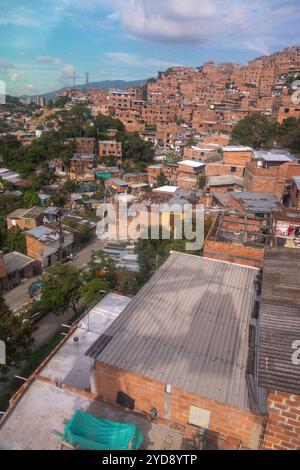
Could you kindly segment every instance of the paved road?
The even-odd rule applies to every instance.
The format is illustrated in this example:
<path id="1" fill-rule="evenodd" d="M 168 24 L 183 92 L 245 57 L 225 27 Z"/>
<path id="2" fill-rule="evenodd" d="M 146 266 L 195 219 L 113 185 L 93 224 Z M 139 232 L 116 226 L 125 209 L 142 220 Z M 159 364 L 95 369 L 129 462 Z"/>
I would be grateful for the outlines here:
<path id="1" fill-rule="evenodd" d="M 104 241 L 100 240 L 96 237 L 95 239 L 90 245 L 86 247 L 78 253 L 76 255 L 75 259 L 73 260 L 73 264 L 78 268 L 82 267 L 91 259 L 91 255 L 92 251 L 98 251 L 103 249 L 108 243 L 108 241 Z"/>
<path id="2" fill-rule="evenodd" d="M 40 277 L 35 277 L 30 279 L 23 281 L 20 285 L 4 294 L 3 296 L 7 304 L 13 312 L 27 302 L 28 298 L 28 288 L 33 282 Z M 106 241 L 102 241 L 97 238 L 89 245 L 76 254 L 75 258 L 72 262 L 77 268 L 81 268 L 90 260 L 92 251 L 100 250 L 104 248 L 108 242 Z"/>

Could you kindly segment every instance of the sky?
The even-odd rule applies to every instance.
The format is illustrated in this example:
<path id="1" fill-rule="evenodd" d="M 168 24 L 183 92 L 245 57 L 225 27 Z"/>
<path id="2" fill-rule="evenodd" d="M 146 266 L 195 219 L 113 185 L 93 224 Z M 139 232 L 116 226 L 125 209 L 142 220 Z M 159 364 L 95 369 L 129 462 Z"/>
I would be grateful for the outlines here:
<path id="1" fill-rule="evenodd" d="M 209 59 L 218 62 L 229 61 L 244 64 L 250 59 L 277 51 L 292 45 L 300 45 L 300 0 L 25 0 L 0 0 L 1 13 L 0 20 L 0 80 L 5 81 L 7 93 L 17 96 L 24 94 L 39 94 L 72 85 L 75 71 L 76 83 L 83 83 L 87 71 L 91 82 L 96 81 L 121 79 L 126 80 L 145 79 L 156 75 L 158 71 L 175 65 L 198 66 Z"/>

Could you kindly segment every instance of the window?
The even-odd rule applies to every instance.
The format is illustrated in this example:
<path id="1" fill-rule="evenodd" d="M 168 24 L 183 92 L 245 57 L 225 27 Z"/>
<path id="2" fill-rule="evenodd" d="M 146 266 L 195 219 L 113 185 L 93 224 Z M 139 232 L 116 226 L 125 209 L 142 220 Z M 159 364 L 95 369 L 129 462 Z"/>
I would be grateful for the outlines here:
<path id="1" fill-rule="evenodd" d="M 231 172 L 236 173 L 237 169 L 235 166 L 232 166 L 231 168 Z"/>

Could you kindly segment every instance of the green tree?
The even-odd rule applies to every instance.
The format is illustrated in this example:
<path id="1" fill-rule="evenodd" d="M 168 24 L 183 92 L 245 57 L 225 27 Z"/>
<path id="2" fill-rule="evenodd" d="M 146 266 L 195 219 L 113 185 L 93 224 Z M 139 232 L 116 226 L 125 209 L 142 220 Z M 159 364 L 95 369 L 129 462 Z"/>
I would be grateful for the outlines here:
<path id="1" fill-rule="evenodd" d="M 66 191 L 68 193 L 74 193 L 76 190 L 76 183 L 73 181 L 68 180 L 64 183 L 63 187 L 64 191 Z"/>
<path id="2" fill-rule="evenodd" d="M 26 254 L 26 243 L 24 234 L 19 227 L 17 227 L 10 230 L 6 230 L 6 237 L 3 243 L 3 247 L 5 252 L 8 253 L 15 251 Z"/>
<path id="3" fill-rule="evenodd" d="M 157 178 L 157 182 L 154 186 L 154 188 L 158 188 L 163 186 L 167 184 L 168 181 L 164 174 L 162 170 L 161 169 L 160 173 Z"/>
<path id="4" fill-rule="evenodd" d="M 282 147 L 287 147 L 296 152 L 300 153 L 300 118 L 289 117 L 279 126 L 277 135 L 278 141 Z"/>
<path id="5" fill-rule="evenodd" d="M 54 194 L 50 196 L 49 201 L 50 204 L 53 204 L 53 206 L 62 208 L 63 207 L 66 205 L 66 198 L 64 194 Z"/>
<path id="6" fill-rule="evenodd" d="M 242 145 L 249 146 L 255 149 L 264 148 L 271 148 L 273 145 L 273 141 L 276 136 L 276 126 L 270 121 L 268 117 L 259 113 L 253 113 L 240 121 L 235 125 L 232 131 L 231 139 L 231 143 L 235 145 Z"/>
<path id="7" fill-rule="evenodd" d="M 31 207 L 37 205 L 39 202 L 38 196 L 36 192 L 32 190 L 26 190 L 24 193 L 23 197 L 26 207 Z"/>
<path id="8" fill-rule="evenodd" d="M 96 278 L 88 281 L 80 287 L 79 292 L 80 296 L 84 301 L 87 306 L 91 306 L 97 302 L 109 288 L 109 283 L 106 279 L 100 278 Z"/>
<path id="9" fill-rule="evenodd" d="M 77 310 L 76 306 L 80 298 L 79 290 L 82 284 L 80 276 L 80 272 L 75 266 L 71 264 L 57 263 L 42 274 L 41 280 L 42 286 L 41 290 L 42 296 L 43 311 L 52 312 L 56 315 L 61 315 L 70 308 L 77 314 Z"/>
<path id="10" fill-rule="evenodd" d="M 75 245 L 82 245 L 86 244 L 91 240 L 92 236 L 92 232 L 90 227 L 88 223 L 83 223 L 85 224 L 81 224 L 74 237 L 74 241 Z"/>
<path id="11" fill-rule="evenodd" d="M 17 316 L 13 314 L 5 303 L 3 297 L 0 297 L 0 340 L 4 342 L 6 346 L 6 367 L 0 365 L 0 370 L 4 375 L 7 371 L 7 367 L 12 366 L 18 366 L 31 350 L 34 341 L 32 337 L 33 327 L 27 315 L 23 314 Z"/>

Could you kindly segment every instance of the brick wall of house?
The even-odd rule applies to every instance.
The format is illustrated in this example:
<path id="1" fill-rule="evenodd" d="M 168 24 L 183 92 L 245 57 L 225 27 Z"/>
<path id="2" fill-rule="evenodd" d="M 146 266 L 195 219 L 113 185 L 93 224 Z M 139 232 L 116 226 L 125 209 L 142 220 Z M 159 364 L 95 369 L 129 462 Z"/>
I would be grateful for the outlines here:
<path id="1" fill-rule="evenodd" d="M 268 398 L 268 409 L 269 415 L 267 423 L 267 427 L 263 445 L 264 449 L 283 450 L 300 449 L 300 396 L 276 391 L 275 392 L 271 392 Z"/>
<path id="2" fill-rule="evenodd" d="M 300 176 L 300 164 L 290 164 L 288 168 L 287 179 L 289 180 L 294 176 Z"/>
<path id="3" fill-rule="evenodd" d="M 230 244 L 219 242 L 207 240 L 204 246 L 204 256 L 213 259 L 221 260 L 238 264 L 260 268 L 264 267 L 263 266 L 264 254 L 264 248 L 259 248 L 246 246 L 235 244 Z"/>
<path id="4" fill-rule="evenodd" d="M 29 230 L 37 227 L 42 224 L 43 219 L 43 215 L 41 215 L 41 216 L 35 219 L 36 218 L 29 218 L 23 217 L 25 218 L 12 219 L 8 217 L 7 218 L 6 220 L 7 224 L 7 228 L 10 230 L 17 226 L 18 227 L 22 230 Z"/>
<path id="5" fill-rule="evenodd" d="M 26 244 L 26 248 L 27 256 L 28 256 L 34 259 L 40 263 L 43 263 L 44 255 L 44 244 L 40 242 L 33 237 L 29 235 L 25 235 Z"/>
<path id="6" fill-rule="evenodd" d="M 253 156 L 253 152 L 251 151 L 239 151 L 241 152 L 235 151 L 224 151 L 223 153 L 223 157 L 225 164 L 232 165 L 240 165 L 245 166 L 247 161 L 250 161 Z"/>
<path id="7" fill-rule="evenodd" d="M 288 173 L 288 164 L 281 165 L 268 168 L 259 168 L 251 163 L 248 162 L 246 165 L 244 181 L 245 190 L 252 192 L 259 192 L 270 193 L 276 196 L 280 199 L 282 198 L 284 191 Z"/>
<path id="8" fill-rule="evenodd" d="M 234 175 L 242 177 L 244 176 L 245 166 L 235 165 L 229 165 L 222 162 L 218 162 L 220 163 L 208 163 L 205 168 L 205 172 L 206 176 L 215 176 L 230 175 Z"/>
<path id="9" fill-rule="evenodd" d="M 209 426 L 209 430 L 217 436 L 223 436 L 227 442 L 234 440 L 247 448 L 258 448 L 259 440 L 263 418 L 255 416 L 251 412 L 235 408 L 192 393 L 186 392 L 178 388 L 173 388 L 171 395 L 166 393 L 164 384 L 143 376 L 109 366 L 100 362 L 96 362 L 96 380 L 97 398 L 111 404 L 116 404 L 117 391 L 121 391 L 135 400 L 135 410 L 148 414 L 154 406 L 158 411 L 158 422 L 179 430 L 185 433 L 190 438 L 195 432 L 196 428 L 188 424 L 189 419 L 190 407 L 194 406 L 211 411 Z"/>

